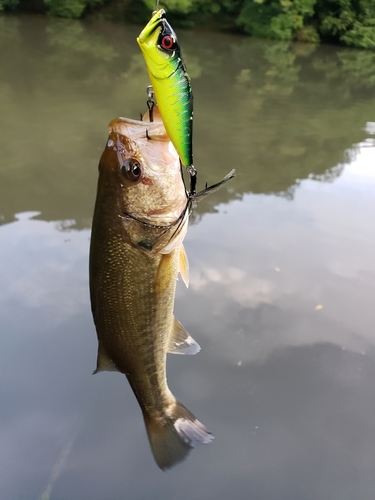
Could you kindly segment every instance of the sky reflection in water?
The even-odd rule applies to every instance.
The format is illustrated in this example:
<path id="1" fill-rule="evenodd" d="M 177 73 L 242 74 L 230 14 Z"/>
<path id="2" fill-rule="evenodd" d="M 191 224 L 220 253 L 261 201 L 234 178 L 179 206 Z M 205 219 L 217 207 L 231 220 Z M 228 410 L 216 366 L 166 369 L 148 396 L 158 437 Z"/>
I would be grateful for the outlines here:
<path id="1" fill-rule="evenodd" d="M 1 489 L 3 498 L 36 498 L 54 485 L 52 498 L 91 498 L 119 498 L 121 488 L 130 487 L 132 498 L 148 498 L 153 488 L 168 498 L 174 498 L 173 488 L 188 474 L 196 474 L 198 498 L 225 498 L 234 482 L 236 498 L 245 498 L 249 491 L 258 498 L 275 498 L 281 487 L 290 497 L 323 498 L 339 491 L 341 498 L 367 498 L 375 483 L 370 470 L 375 458 L 374 409 L 374 368 L 373 299 L 375 292 L 374 236 L 371 218 L 362 215 L 375 213 L 374 147 L 362 145 L 354 162 L 345 166 L 339 178 L 329 184 L 307 178 L 298 185 L 293 201 L 278 196 L 246 195 L 242 200 L 219 206 L 217 214 L 205 214 L 199 224 L 190 228 L 186 243 L 191 265 L 191 287 L 187 292 L 179 285 L 176 314 L 202 344 L 202 353 L 194 359 L 169 359 L 169 377 L 172 389 L 213 429 L 218 439 L 212 446 L 196 451 L 189 461 L 171 473 L 170 483 L 154 469 L 139 411 L 124 378 L 113 374 L 90 377 L 95 362 L 96 340 L 89 312 L 87 273 L 89 231 L 61 230 L 61 224 L 32 219 L 33 213 L 19 214 L 16 222 L 3 226 L 0 231 L 2 272 L 1 304 L 2 344 L 2 398 L 1 453 L 4 478 Z M 142 470 L 150 479 L 150 487 L 133 479 Z M 244 220 L 251 230 L 244 232 Z M 319 303 L 324 309 L 314 310 Z"/>
<path id="2" fill-rule="evenodd" d="M 235 165 L 239 174 L 230 186 L 200 204 L 186 239 L 191 271 L 189 291 L 179 282 L 175 314 L 203 348 L 198 357 L 168 357 L 168 375 L 172 391 L 217 437 L 212 445 L 195 450 L 185 463 L 164 475 L 153 463 L 138 405 L 124 377 L 113 373 L 91 376 L 96 360 L 96 337 L 90 313 L 88 293 L 88 255 L 90 218 L 95 194 L 96 165 L 105 140 L 107 122 L 115 116 L 123 99 L 120 83 L 107 100 L 97 100 L 93 90 L 106 72 L 97 70 L 86 94 L 72 74 L 62 72 L 61 88 L 52 74 L 46 84 L 38 74 L 29 77 L 38 90 L 36 101 L 24 99 L 20 105 L 11 75 L 13 66 L 4 71 L 0 99 L 8 108 L 1 121 L 4 156 L 0 165 L 1 189 L 0 264 L 1 268 L 0 309 L 1 346 L 0 353 L 0 463 L 1 467 L 0 498 L 9 499 L 95 500 L 127 498 L 138 499 L 312 499 L 368 500 L 375 490 L 375 358 L 374 353 L 375 239 L 375 186 L 374 99 L 352 96 L 345 107 L 337 101 L 330 109 L 325 98 L 308 107 L 311 87 L 294 82 L 297 67 L 294 61 L 283 69 L 283 84 L 272 93 L 269 81 L 247 89 L 249 72 L 236 69 L 241 89 L 216 117 L 217 129 L 197 119 L 197 155 L 204 166 L 201 177 L 215 182 Z M 267 97 L 247 108 L 236 127 L 223 129 L 222 121 L 238 116 L 242 101 L 262 91 Z M 203 59 L 195 59 L 197 102 L 208 101 L 212 86 L 204 87 L 197 68 Z M 333 48 L 324 59 L 312 56 L 312 64 L 334 68 Z M 325 135 L 313 128 L 314 106 L 317 129 L 335 116 L 337 131 L 328 126 Z M 91 29 L 80 24 L 64 24 L 65 28 L 83 29 L 80 36 L 92 37 Z M 64 48 L 55 42 L 65 64 L 75 43 Z M 55 21 L 38 20 L 51 33 L 57 33 Z M 240 40 L 231 40 L 233 53 L 245 53 Z M 327 97 L 327 88 L 318 80 L 314 91 Z M 266 42 L 263 47 L 280 55 L 280 47 Z M 273 123 L 283 123 L 291 130 L 284 135 Z M 65 96 L 64 84 L 70 79 L 72 97 Z M 22 123 L 25 107 L 33 122 Z M 223 93 L 231 76 L 223 72 Z M 49 45 L 48 59 L 53 62 L 56 54 Z M 103 24 L 101 31 L 108 39 L 110 28 Z M 56 105 L 54 122 L 50 106 L 54 97 Z M 313 71 L 305 61 L 300 73 Z M 279 107 L 267 113 L 269 100 Z M 38 141 L 48 129 L 48 140 Z M 301 129 L 305 115 L 309 128 Z M 205 77 L 215 77 L 211 67 Z M 218 45 L 228 39 L 217 36 Z M 265 60 L 259 60 L 259 76 Z M 222 150 L 224 134 L 229 137 Z"/>

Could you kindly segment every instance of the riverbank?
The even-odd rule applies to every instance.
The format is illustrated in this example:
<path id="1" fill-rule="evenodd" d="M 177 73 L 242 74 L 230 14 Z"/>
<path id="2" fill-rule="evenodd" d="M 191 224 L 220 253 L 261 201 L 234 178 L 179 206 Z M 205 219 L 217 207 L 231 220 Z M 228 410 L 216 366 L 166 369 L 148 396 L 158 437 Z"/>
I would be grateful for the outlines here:
<path id="1" fill-rule="evenodd" d="M 364 49 L 375 50 L 375 3 L 371 3 L 366 0 L 337 0 L 333 1 L 317 0 L 301 0 L 297 2 L 285 0 L 165 0 L 160 4 L 168 10 L 168 18 L 176 28 L 208 27 L 214 31 L 243 33 L 251 36 L 286 41 L 295 41 L 313 43 L 329 43 Z M 149 20 L 150 12 L 154 7 L 155 0 L 0 0 L 0 12 L 12 11 L 37 12 L 61 17 L 76 18 L 86 17 L 117 22 L 143 24 Z"/>

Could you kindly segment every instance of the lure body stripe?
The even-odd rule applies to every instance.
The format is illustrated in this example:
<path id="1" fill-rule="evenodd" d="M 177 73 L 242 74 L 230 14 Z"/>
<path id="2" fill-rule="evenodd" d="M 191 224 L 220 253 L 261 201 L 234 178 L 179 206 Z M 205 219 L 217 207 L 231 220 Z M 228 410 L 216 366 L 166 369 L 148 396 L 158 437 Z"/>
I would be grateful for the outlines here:
<path id="1" fill-rule="evenodd" d="M 181 54 L 176 35 L 164 16 L 164 10 L 160 8 L 152 17 L 137 39 L 146 62 L 148 71 L 163 122 L 169 137 L 176 149 L 184 166 L 189 167 L 193 165 L 192 141 L 193 115 L 193 96 L 189 78 Z"/>
<path id="2" fill-rule="evenodd" d="M 167 80 L 155 78 L 150 72 L 149 74 L 150 78 L 165 128 L 181 159 L 182 163 L 186 166 L 191 166 L 193 163 L 192 148 L 193 100 L 190 83 L 181 64 L 178 68 Z"/>

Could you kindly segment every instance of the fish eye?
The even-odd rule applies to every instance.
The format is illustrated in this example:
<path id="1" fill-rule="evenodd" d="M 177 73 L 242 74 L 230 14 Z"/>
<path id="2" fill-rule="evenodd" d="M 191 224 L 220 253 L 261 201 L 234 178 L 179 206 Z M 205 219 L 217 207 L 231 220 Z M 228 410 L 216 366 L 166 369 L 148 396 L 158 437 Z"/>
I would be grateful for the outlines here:
<path id="1" fill-rule="evenodd" d="M 166 50 L 170 50 L 173 48 L 175 41 L 172 36 L 168 35 L 164 35 L 161 39 L 160 44 L 162 48 Z"/>
<path id="2" fill-rule="evenodd" d="M 135 182 L 139 180 L 141 176 L 142 172 L 141 166 L 138 160 L 137 160 L 133 158 L 129 158 L 125 160 L 121 166 L 121 173 L 124 177 L 133 182 Z"/>

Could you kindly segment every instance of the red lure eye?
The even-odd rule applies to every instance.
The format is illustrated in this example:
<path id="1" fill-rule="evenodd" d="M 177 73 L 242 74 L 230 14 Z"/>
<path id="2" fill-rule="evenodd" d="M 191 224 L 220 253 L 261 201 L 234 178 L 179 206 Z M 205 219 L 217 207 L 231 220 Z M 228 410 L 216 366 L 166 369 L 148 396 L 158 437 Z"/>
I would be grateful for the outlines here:
<path id="1" fill-rule="evenodd" d="M 161 47 L 167 50 L 168 50 L 172 49 L 174 42 L 173 38 L 171 36 L 167 35 L 165 35 L 161 40 Z"/>

